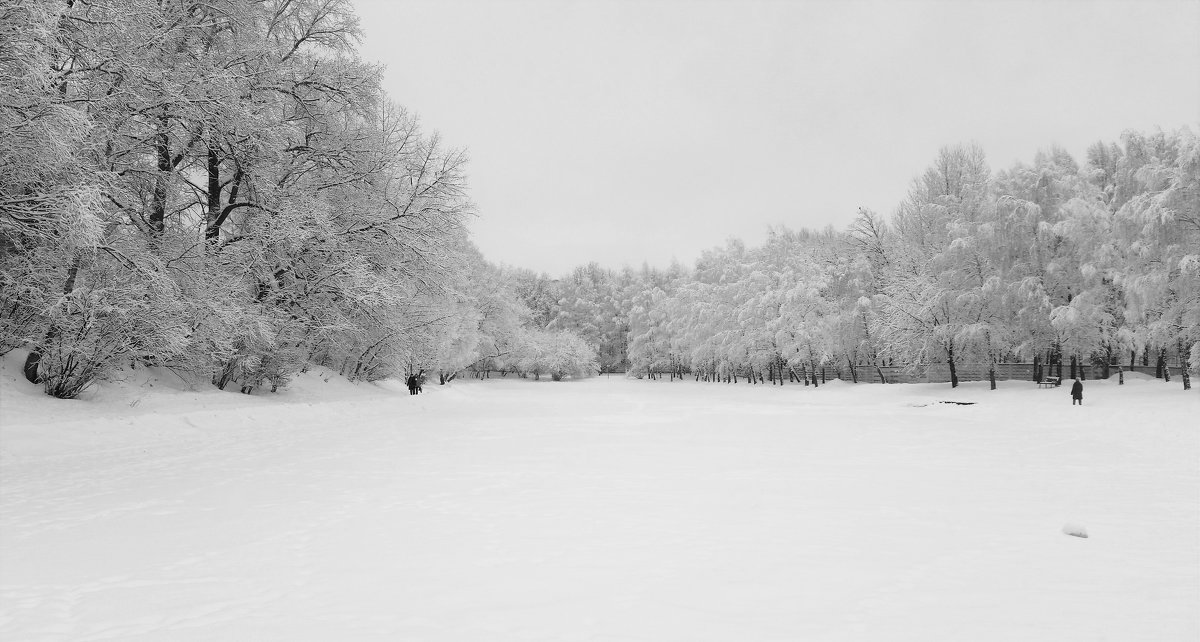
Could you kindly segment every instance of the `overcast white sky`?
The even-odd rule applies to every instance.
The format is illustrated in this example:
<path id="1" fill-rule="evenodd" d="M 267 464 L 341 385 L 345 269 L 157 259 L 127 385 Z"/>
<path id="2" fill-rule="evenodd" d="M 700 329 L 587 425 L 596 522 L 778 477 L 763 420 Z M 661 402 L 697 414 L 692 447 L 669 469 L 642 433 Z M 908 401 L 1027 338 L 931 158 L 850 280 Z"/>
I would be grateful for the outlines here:
<path id="1" fill-rule="evenodd" d="M 1200 122 L 1200 1 L 774 2 L 355 0 L 365 32 L 363 58 L 387 64 L 386 88 L 394 99 L 419 114 L 426 129 L 469 151 L 471 194 L 481 216 L 471 224 L 475 241 L 489 260 L 561 275 L 580 264 L 667 266 L 674 257 L 689 266 L 702 250 L 735 236 L 757 244 L 771 223 L 797 228 L 846 227 L 861 205 L 889 215 L 942 145 L 975 141 L 986 151 L 993 169 L 1032 159 L 1037 149 L 1059 143 L 1082 161 L 1086 146 L 1097 140 L 1116 141 L 1124 129 L 1197 127 Z"/>

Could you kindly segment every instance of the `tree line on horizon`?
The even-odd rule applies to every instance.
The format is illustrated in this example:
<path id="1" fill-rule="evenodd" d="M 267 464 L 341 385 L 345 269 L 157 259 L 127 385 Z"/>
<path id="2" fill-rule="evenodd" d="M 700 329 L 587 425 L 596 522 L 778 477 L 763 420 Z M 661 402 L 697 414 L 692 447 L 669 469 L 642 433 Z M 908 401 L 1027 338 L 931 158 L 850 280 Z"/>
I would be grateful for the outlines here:
<path id="1" fill-rule="evenodd" d="M 470 241 L 466 155 L 445 146 L 381 89 L 382 69 L 357 58 L 358 22 L 347 0 L 221 0 L 205 3 L 147 0 L 100 0 L 54 3 L 12 0 L 0 8 L 0 159 L 0 354 L 24 349 L 25 376 L 54 396 L 71 397 L 123 367 L 162 366 L 244 392 L 281 387 L 310 364 L 327 366 L 354 380 L 377 380 L 426 370 L 445 382 L 463 372 L 554 378 L 621 372 L 643 377 L 666 373 L 716 379 L 815 372 L 816 367 L 949 364 L 951 371 L 965 360 L 995 364 L 1015 359 L 1114 365 L 1128 360 L 1175 364 L 1186 388 L 1200 354 L 1200 146 L 1192 131 L 1127 133 L 1121 142 L 1092 146 L 1082 166 L 1059 148 L 1040 153 L 1029 163 L 992 173 L 977 146 L 945 147 L 889 219 L 863 210 L 847 231 L 774 229 L 760 248 L 734 240 L 707 252 L 690 268 L 608 270 L 592 263 L 561 279 L 488 263 Z"/>
<path id="2" fill-rule="evenodd" d="M 542 313 L 550 327 L 571 329 L 598 347 L 602 367 L 643 377 L 691 375 L 708 380 L 811 378 L 819 368 L 833 367 L 857 382 L 860 369 L 895 364 L 916 372 L 931 364 L 945 364 L 956 387 L 961 363 L 983 364 L 994 387 L 998 363 L 1033 362 L 1035 372 L 1097 366 L 1106 378 L 1115 367 L 1153 364 L 1168 380 L 1173 367 L 1187 390 L 1200 362 L 1200 140 L 1187 128 L 1174 132 L 1127 132 L 1120 143 L 1094 143 L 1082 165 L 1057 146 L 1037 153 L 1032 161 L 993 172 L 978 145 L 945 146 L 888 219 L 864 208 L 846 231 L 772 228 L 762 246 L 750 247 L 737 238 L 704 253 L 692 269 L 611 271 L 591 264 L 558 281 L 541 278 L 556 291 L 545 298 Z"/>

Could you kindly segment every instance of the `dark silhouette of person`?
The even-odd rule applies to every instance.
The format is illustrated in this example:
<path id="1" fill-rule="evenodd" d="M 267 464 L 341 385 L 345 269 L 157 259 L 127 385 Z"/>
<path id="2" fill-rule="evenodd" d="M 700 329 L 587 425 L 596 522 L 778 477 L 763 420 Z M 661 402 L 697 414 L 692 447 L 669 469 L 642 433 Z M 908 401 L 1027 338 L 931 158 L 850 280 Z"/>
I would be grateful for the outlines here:
<path id="1" fill-rule="evenodd" d="M 409 376 L 406 380 L 406 385 L 409 391 L 410 395 L 417 395 L 419 388 L 417 381 L 417 376 L 414 374 Z"/>
<path id="2" fill-rule="evenodd" d="M 1083 386 L 1081 382 L 1077 377 L 1074 382 L 1071 389 L 1072 405 L 1078 404 L 1082 406 Z"/>

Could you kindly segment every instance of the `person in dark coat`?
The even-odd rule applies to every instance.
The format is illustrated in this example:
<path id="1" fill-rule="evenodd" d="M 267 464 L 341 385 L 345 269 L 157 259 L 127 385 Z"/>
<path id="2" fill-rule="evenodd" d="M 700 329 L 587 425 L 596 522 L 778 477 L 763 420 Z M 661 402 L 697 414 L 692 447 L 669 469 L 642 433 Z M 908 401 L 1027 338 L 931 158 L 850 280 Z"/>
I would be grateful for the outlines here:
<path id="1" fill-rule="evenodd" d="M 406 380 L 406 385 L 409 391 L 410 395 L 416 395 L 418 390 L 417 378 L 415 374 L 409 376 Z"/>
<path id="2" fill-rule="evenodd" d="M 1082 401 L 1083 385 L 1079 379 L 1075 379 L 1071 389 L 1072 405 L 1078 404 L 1082 406 Z"/>

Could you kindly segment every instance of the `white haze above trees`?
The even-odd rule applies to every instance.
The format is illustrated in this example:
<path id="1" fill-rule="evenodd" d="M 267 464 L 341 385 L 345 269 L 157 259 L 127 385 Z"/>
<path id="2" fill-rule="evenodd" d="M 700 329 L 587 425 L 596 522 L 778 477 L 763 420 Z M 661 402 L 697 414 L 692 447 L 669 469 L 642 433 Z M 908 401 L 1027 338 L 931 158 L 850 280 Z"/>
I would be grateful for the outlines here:
<path id="1" fill-rule="evenodd" d="M 375 380 L 423 370 L 446 380 L 464 371 L 558 378 L 627 370 L 639 376 L 688 373 L 708 378 L 808 376 L 822 366 L 855 370 L 895 362 L 915 369 L 934 363 L 996 363 L 1037 358 L 1102 363 L 1161 361 L 1187 370 L 1200 360 L 1200 146 L 1192 131 L 1127 134 L 1120 144 L 1096 144 L 1082 165 L 1059 149 L 1038 154 L 1032 163 L 993 172 L 977 147 L 947 147 L 917 181 L 891 221 L 865 210 L 846 232 L 774 229 L 763 247 L 751 248 L 736 240 L 705 254 L 692 269 L 611 271 L 591 264 L 562 279 L 490 265 L 471 244 L 466 227 L 471 215 L 464 153 L 444 147 L 380 89 L 381 69 L 356 57 L 357 20 L 344 0 L 225 0 L 203 3 L 115 0 L 53 3 L 6 0 L 0 8 L 0 189 L 0 351 L 29 350 L 26 375 L 66 398 L 129 363 L 164 365 L 247 391 L 281 386 L 310 362 L 330 367 L 353 379 Z"/>

